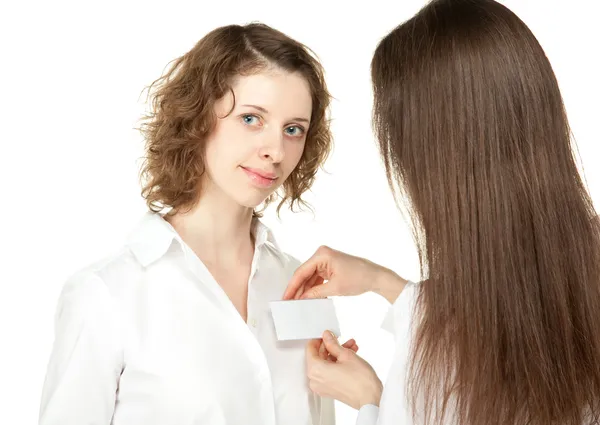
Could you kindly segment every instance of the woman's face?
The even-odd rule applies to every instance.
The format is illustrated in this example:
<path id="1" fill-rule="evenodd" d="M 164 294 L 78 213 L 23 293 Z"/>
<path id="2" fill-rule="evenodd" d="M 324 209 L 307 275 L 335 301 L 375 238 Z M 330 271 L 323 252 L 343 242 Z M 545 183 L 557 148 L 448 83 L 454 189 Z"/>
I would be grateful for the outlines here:
<path id="1" fill-rule="evenodd" d="M 284 182 L 300 161 L 304 148 L 312 110 L 312 101 L 309 86 L 306 80 L 299 74 L 276 70 L 267 70 L 258 74 L 238 77 L 233 81 L 232 88 L 235 98 L 230 92 L 216 103 L 217 124 L 206 143 L 205 157 L 208 183 L 212 189 L 217 189 L 241 206 L 253 208 L 259 205 Z"/>

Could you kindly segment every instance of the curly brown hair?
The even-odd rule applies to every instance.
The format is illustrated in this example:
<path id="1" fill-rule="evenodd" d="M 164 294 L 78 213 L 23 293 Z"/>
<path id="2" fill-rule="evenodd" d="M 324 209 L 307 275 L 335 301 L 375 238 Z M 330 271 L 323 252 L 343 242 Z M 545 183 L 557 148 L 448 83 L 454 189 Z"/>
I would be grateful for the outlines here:
<path id="1" fill-rule="evenodd" d="M 263 208 L 280 196 L 277 213 L 287 201 L 293 211 L 295 205 L 307 206 L 301 196 L 311 187 L 318 169 L 323 165 L 332 148 L 332 140 L 328 116 L 331 97 L 326 86 L 322 65 L 310 49 L 281 32 L 261 23 L 252 23 L 244 26 L 231 25 L 218 28 L 207 34 L 188 52 L 173 61 L 167 72 L 148 87 L 148 95 L 151 112 L 144 117 L 140 128 L 145 140 L 145 156 L 140 175 L 142 183 L 142 194 L 150 210 L 157 212 L 167 209 L 170 215 L 192 208 L 198 202 L 200 195 L 200 182 L 205 170 L 204 157 L 204 142 L 216 124 L 215 103 L 231 90 L 231 82 L 236 76 L 253 74 L 273 66 L 288 72 L 297 72 L 305 78 L 311 90 L 312 104 L 311 124 L 307 133 L 304 151 L 298 165 L 283 184 L 283 193 L 272 194 L 263 204 Z"/>

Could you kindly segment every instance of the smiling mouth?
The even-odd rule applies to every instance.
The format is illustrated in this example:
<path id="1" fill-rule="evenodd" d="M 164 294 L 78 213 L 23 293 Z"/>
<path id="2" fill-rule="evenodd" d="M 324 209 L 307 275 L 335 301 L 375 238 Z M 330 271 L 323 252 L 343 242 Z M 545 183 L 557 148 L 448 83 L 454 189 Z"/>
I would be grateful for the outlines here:
<path id="1" fill-rule="evenodd" d="M 260 188 L 266 188 L 270 187 L 274 185 L 278 179 L 278 177 L 274 175 L 270 175 L 264 174 L 260 171 L 251 169 L 241 166 L 242 170 L 246 173 L 251 182 L 254 185 Z"/>

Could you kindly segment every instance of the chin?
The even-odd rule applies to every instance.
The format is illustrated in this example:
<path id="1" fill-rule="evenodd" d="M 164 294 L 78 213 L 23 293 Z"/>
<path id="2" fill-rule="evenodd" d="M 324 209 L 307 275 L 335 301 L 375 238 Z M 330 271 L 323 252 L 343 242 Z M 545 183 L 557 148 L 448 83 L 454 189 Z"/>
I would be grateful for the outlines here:
<path id="1" fill-rule="evenodd" d="M 271 192 L 265 195 L 264 193 L 248 196 L 248 194 L 245 196 L 236 197 L 236 202 L 240 205 L 247 208 L 255 209 L 263 203 L 273 192 Z"/>

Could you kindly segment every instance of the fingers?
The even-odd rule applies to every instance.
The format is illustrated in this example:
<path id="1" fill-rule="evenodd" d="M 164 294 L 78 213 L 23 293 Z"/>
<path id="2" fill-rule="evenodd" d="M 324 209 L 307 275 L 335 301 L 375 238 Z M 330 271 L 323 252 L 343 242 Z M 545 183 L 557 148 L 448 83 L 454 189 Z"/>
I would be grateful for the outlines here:
<path id="1" fill-rule="evenodd" d="M 353 339 L 349 340 L 343 344 L 341 346 L 347 349 L 352 349 L 352 345 L 353 347 L 355 345 L 355 341 Z M 336 360 L 332 355 L 328 353 L 328 359 L 331 360 L 336 361 Z M 322 345 L 325 346 L 325 344 Z"/>
<path id="2" fill-rule="evenodd" d="M 298 295 L 301 290 L 313 276 L 318 276 L 322 279 L 329 279 L 327 265 L 332 250 L 326 247 L 322 247 L 317 250 L 314 255 L 297 268 L 289 282 L 287 287 L 283 295 L 282 300 L 288 300 L 293 299 Z"/>
<path id="3" fill-rule="evenodd" d="M 307 360 L 313 360 L 318 359 L 331 361 L 335 362 L 337 359 L 337 355 L 334 356 L 333 354 L 329 352 L 323 339 L 310 340 L 307 346 L 306 352 Z M 353 338 L 344 343 L 341 347 L 351 350 L 356 353 L 358 350 L 358 346 Z M 335 344 L 338 346 L 340 344 Z"/>
<path id="4" fill-rule="evenodd" d="M 322 285 L 324 281 L 324 279 L 320 276 L 315 274 L 315 275 L 308 280 L 305 285 L 302 285 L 294 298 L 295 299 L 302 299 L 311 298 L 310 296 L 309 294 L 308 297 L 304 297 L 304 294 L 310 291 L 313 287 Z M 313 296 L 312 298 L 316 297 Z"/>
<path id="5" fill-rule="evenodd" d="M 322 345 L 323 345 L 321 340 L 319 339 L 313 339 L 315 340 L 311 340 L 307 343 L 306 350 L 306 355 L 307 361 L 310 361 L 315 359 L 316 358 L 320 358 L 320 349 Z"/>
<path id="6" fill-rule="evenodd" d="M 293 299 L 296 294 L 301 288 L 313 275 L 317 274 L 318 265 L 317 262 L 318 260 L 313 256 L 308 260 L 297 268 L 289 282 L 283 296 L 283 300 Z"/>
<path id="7" fill-rule="evenodd" d="M 292 299 L 297 300 L 298 298 L 299 300 L 302 295 L 305 289 L 305 285 L 300 285 L 293 296 Z M 285 294 L 283 299 L 285 300 L 286 295 Z"/>
<path id="8" fill-rule="evenodd" d="M 345 343 L 341 346 L 343 347 L 351 350 L 355 352 L 355 354 L 358 350 L 358 345 L 357 345 L 355 340 L 354 339 L 350 339 Z"/>
<path id="9" fill-rule="evenodd" d="M 345 348 L 351 349 L 354 344 L 355 346 L 356 342 L 354 339 L 351 339 L 347 341 L 342 345 Z"/>
<path id="10" fill-rule="evenodd" d="M 356 343 L 357 342 L 353 339 L 349 339 L 351 340 L 346 341 L 342 346 L 346 348 L 350 348 L 352 345 Z"/>
<path id="11" fill-rule="evenodd" d="M 312 288 L 320 280 L 322 283 L 322 279 L 318 274 L 314 274 L 300 286 L 296 292 L 293 298 L 294 300 L 301 299 L 301 298 L 303 294 L 307 289 Z"/>
<path id="12" fill-rule="evenodd" d="M 325 344 L 321 343 L 319 349 L 319 357 L 323 360 L 327 360 L 329 355 L 329 354 L 325 348 Z"/>
<path id="13" fill-rule="evenodd" d="M 330 354 L 325 347 L 323 342 L 319 350 L 319 355 L 321 359 L 326 360 L 332 362 L 337 362 L 337 358 Z M 351 350 L 356 354 L 359 348 L 354 339 L 350 339 L 342 345 L 342 347 Z"/>
<path id="14" fill-rule="evenodd" d="M 329 331 L 325 331 L 323 335 L 323 344 L 325 348 L 329 354 L 337 359 L 343 352 L 346 349 L 340 345 L 336 337 Z"/>
<path id="15" fill-rule="evenodd" d="M 338 295 L 333 285 L 328 282 L 327 284 L 322 284 L 323 280 L 321 278 L 321 283 L 313 286 L 313 287 L 305 289 L 305 290 L 299 299 L 315 299 L 326 298 L 330 296 Z"/>
<path id="16" fill-rule="evenodd" d="M 310 278 L 311 274 L 308 272 L 304 273 L 301 269 L 297 269 L 288 283 L 288 285 L 282 297 L 282 300 L 290 300 L 295 298 L 301 289 L 306 280 Z"/>

